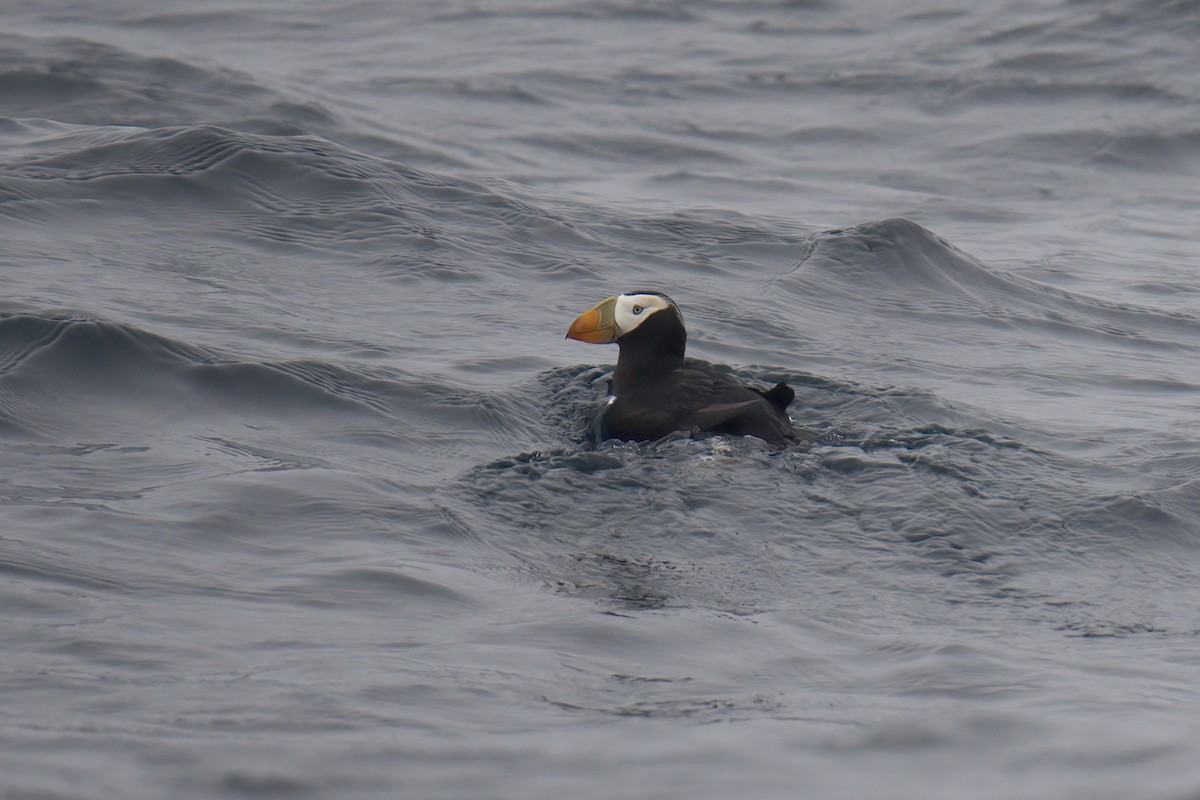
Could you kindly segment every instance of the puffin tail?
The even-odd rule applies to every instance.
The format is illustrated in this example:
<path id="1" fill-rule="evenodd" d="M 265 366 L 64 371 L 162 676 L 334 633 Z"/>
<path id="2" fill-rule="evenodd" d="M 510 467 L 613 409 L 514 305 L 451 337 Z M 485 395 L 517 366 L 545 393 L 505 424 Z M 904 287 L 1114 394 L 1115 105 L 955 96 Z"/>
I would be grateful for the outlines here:
<path id="1" fill-rule="evenodd" d="M 795 393 L 793 389 L 784 382 L 780 381 L 775 386 L 768 390 L 753 389 L 781 411 L 785 411 L 794 399 Z"/>

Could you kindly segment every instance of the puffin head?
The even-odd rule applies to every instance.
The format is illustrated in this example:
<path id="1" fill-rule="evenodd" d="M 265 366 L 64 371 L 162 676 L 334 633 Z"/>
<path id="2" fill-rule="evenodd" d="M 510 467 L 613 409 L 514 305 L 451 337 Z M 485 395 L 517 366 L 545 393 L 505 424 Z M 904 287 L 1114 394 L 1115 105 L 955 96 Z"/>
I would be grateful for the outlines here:
<path id="1" fill-rule="evenodd" d="M 615 342 L 638 328 L 651 318 L 660 315 L 674 316 L 682 329 L 682 316 L 673 300 L 665 294 L 651 291 L 640 291 L 627 293 L 607 298 L 577 317 L 567 331 L 566 338 L 599 344 Z"/>

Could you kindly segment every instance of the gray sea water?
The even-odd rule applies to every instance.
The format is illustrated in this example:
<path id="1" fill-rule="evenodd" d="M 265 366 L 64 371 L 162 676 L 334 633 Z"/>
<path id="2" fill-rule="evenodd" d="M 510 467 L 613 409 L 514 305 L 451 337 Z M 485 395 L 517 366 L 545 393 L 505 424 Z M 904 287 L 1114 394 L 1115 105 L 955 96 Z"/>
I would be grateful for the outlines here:
<path id="1" fill-rule="evenodd" d="M 812 1 L 648 0 L 321 0 L 8 0 L 0 10 L 0 790 L 3 800 L 201 798 L 1200 798 L 1200 4 L 1194 0 Z M 609 294 L 645 287 L 672 294 L 689 322 L 690 351 L 762 386 L 784 379 L 798 390 L 792 419 L 819 436 L 813 449 L 775 452 L 752 438 L 593 443 L 586 433 L 616 351 L 562 339 L 574 316 Z"/>

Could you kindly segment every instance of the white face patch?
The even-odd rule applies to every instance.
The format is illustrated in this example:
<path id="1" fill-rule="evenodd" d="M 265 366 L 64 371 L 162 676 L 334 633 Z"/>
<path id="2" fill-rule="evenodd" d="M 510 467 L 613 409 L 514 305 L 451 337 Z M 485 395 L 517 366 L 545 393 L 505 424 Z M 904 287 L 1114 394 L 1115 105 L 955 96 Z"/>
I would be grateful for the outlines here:
<path id="1" fill-rule="evenodd" d="M 627 333 L 635 329 L 646 319 L 654 313 L 668 308 L 671 304 L 665 297 L 653 294 L 624 294 L 617 297 L 614 319 L 622 333 Z"/>

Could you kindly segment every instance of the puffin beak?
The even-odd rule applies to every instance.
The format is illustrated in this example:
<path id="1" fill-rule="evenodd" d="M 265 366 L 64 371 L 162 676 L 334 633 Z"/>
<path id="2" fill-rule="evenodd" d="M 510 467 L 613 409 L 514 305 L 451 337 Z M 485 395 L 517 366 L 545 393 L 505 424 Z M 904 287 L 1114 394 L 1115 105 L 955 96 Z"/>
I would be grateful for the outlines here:
<path id="1" fill-rule="evenodd" d="M 616 297 L 610 297 L 599 303 L 591 309 L 578 316 L 567 331 L 566 338 L 592 343 L 610 343 L 616 340 L 621 333 L 615 321 Z"/>

